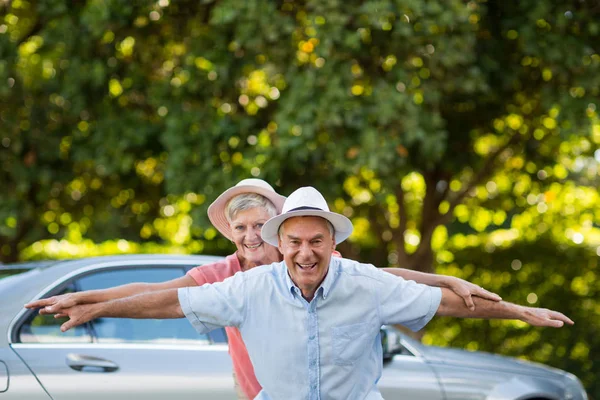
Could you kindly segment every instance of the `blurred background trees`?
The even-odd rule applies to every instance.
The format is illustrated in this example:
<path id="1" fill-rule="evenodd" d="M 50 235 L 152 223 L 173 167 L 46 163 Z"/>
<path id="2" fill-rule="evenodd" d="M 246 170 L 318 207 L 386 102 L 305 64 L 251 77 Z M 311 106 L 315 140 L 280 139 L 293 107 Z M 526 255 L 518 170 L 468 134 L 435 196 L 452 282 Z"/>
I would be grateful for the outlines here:
<path id="1" fill-rule="evenodd" d="M 332 208 L 354 220 L 355 234 L 339 248 L 344 255 L 381 266 L 399 266 L 460 276 L 500 293 L 506 300 L 561 310 L 577 321 L 575 327 L 557 331 L 529 328 L 518 322 L 436 320 L 423 339 L 427 342 L 517 355 L 564 368 L 582 377 L 593 397 L 600 397 L 600 366 L 598 261 L 600 256 L 599 165 L 600 123 L 598 119 L 600 2 L 587 0 L 506 2 L 502 1 L 281 1 L 103 0 L 0 1 L 0 256 L 3 261 L 52 257 L 72 257 L 120 252 L 183 252 L 225 254 L 232 250 L 230 243 L 219 237 L 206 218 L 206 207 L 221 191 L 247 177 L 263 177 L 285 195 L 301 185 L 313 185 L 324 193 Z"/>

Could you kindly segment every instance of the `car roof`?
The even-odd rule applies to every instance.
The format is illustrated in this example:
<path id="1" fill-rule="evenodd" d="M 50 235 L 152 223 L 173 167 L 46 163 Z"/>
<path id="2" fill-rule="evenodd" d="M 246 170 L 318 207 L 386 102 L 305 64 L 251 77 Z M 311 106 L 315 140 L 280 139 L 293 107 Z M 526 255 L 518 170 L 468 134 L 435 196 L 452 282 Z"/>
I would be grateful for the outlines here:
<path id="1" fill-rule="evenodd" d="M 75 259 L 53 260 L 37 261 L 6 265 L 29 265 L 41 267 L 45 267 L 58 264 L 65 265 L 70 265 L 74 266 L 94 264 L 100 262 L 105 262 L 126 261 L 124 262 L 135 261 L 155 260 L 157 259 L 175 261 L 193 262 L 196 260 L 202 263 L 216 261 L 224 259 L 220 256 L 202 255 L 161 254 L 124 254 L 122 255 L 113 255 L 89 257 Z"/>
<path id="2" fill-rule="evenodd" d="M 6 264 L 0 263 L 0 271 L 5 270 L 26 269 L 30 269 L 44 267 L 48 266 L 61 261 L 59 260 L 44 260 L 40 261 L 32 261 L 24 262 L 8 263 Z"/>

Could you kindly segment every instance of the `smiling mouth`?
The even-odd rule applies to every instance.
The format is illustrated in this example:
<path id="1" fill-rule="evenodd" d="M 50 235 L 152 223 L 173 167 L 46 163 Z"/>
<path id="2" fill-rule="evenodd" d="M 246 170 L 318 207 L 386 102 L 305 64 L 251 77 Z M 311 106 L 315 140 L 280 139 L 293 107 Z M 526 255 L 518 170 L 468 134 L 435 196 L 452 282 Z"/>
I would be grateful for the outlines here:
<path id="1" fill-rule="evenodd" d="M 260 247 L 263 243 L 262 241 L 261 243 L 259 243 L 255 245 L 249 245 L 245 244 L 244 246 L 249 249 L 256 249 Z"/>
<path id="2" fill-rule="evenodd" d="M 309 271 L 315 268 L 317 264 L 317 263 L 306 264 L 302 264 L 296 263 L 296 264 L 301 270 L 305 271 Z"/>

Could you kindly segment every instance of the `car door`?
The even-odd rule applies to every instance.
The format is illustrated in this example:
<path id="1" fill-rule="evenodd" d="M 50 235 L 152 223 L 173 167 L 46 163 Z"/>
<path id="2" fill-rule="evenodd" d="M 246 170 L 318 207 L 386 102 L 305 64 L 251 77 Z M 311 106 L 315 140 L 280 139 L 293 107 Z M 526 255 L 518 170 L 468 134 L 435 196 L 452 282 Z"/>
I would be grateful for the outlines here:
<path id="1" fill-rule="evenodd" d="M 102 318 L 62 333 L 59 328 L 64 320 L 32 313 L 23 323 L 16 327 L 18 340 L 12 347 L 29 367 L 54 400 L 72 400 L 84 398 L 88 400 L 127 400 L 138 397 L 150 400 L 170 399 L 235 399 L 231 363 L 225 343 L 217 343 L 214 335 L 199 335 L 185 319 L 150 320 Z M 106 268 L 86 272 L 63 283 L 48 295 L 70 291 L 101 289 L 133 282 L 161 282 L 182 276 L 186 272 L 182 266 L 157 266 Z"/>
<path id="2" fill-rule="evenodd" d="M 378 383 L 378 387 L 382 395 L 386 399 L 408 399 L 431 400 L 443 400 L 445 398 L 436 375 L 431 367 L 420 357 L 415 349 L 410 349 L 405 344 L 398 342 L 397 347 L 392 358 L 388 360 L 384 361 L 382 377 Z"/>

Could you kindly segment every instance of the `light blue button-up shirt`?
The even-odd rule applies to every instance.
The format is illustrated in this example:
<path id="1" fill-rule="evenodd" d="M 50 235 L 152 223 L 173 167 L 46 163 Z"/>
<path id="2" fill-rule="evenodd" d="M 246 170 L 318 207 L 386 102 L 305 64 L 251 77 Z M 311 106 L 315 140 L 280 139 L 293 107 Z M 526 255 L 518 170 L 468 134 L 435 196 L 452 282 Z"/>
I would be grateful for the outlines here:
<path id="1" fill-rule="evenodd" d="M 256 399 L 277 400 L 382 399 L 376 386 L 382 372 L 382 354 L 380 328 L 383 324 L 401 324 L 415 331 L 420 329 L 435 315 L 441 300 L 441 290 L 403 279 L 382 271 L 369 264 L 362 264 L 352 260 L 332 257 L 327 275 L 311 302 L 307 302 L 289 276 L 284 262 L 258 267 L 242 273 L 238 273 L 222 282 L 195 287 L 179 289 L 178 295 L 183 312 L 199 333 L 204 333 L 221 326 L 235 326 L 239 328 L 253 364 L 256 376 L 263 389 Z"/>

